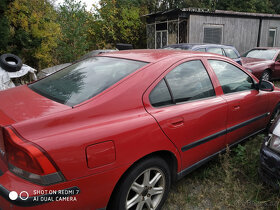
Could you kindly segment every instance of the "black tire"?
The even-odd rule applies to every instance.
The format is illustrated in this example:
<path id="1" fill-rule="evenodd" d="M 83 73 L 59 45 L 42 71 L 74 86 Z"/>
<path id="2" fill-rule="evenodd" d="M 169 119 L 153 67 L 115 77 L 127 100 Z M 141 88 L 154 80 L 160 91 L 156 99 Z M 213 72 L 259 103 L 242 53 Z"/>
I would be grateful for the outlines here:
<path id="1" fill-rule="evenodd" d="M 269 70 L 264 70 L 263 74 L 262 72 L 261 80 L 264 80 L 269 81 L 271 78 L 271 74 Z"/>
<path id="2" fill-rule="evenodd" d="M 20 70 L 22 66 L 22 61 L 18 56 L 11 54 L 4 54 L 0 56 L 0 66 L 5 70 L 9 72 L 15 72 Z M 15 62 L 15 64 L 11 64 L 7 62 L 11 61 Z"/>
<path id="3" fill-rule="evenodd" d="M 129 210 L 136 209 L 136 205 L 143 205 L 142 208 L 150 203 L 154 202 L 155 208 L 156 210 L 160 210 L 164 203 L 167 198 L 171 183 L 171 175 L 169 167 L 167 163 L 162 158 L 156 157 L 151 157 L 140 162 L 131 168 L 125 176 L 120 180 L 119 185 L 117 189 L 113 195 L 113 197 L 109 206 L 108 205 L 109 209 L 120 210 Z M 148 187 L 144 187 L 145 185 L 144 177 L 147 172 L 150 176 L 155 178 L 158 174 L 163 175 L 158 180 L 155 185 L 149 185 Z M 128 208 L 127 209 L 127 205 L 132 198 L 137 198 L 141 199 L 135 204 Z M 132 188 L 132 184 L 138 183 L 143 181 L 142 186 L 138 189 L 138 193 Z M 157 191 L 153 189 L 159 189 L 159 187 L 163 189 L 161 194 L 152 194 Z M 151 181 L 154 179 L 151 177 Z"/>

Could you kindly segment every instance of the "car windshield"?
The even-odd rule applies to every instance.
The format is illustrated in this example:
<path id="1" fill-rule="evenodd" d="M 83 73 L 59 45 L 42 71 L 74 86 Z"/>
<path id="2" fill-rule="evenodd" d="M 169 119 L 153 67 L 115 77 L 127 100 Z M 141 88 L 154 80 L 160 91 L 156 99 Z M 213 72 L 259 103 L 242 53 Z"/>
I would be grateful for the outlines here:
<path id="1" fill-rule="evenodd" d="M 277 50 L 273 50 L 261 49 L 256 49 L 252 50 L 244 54 L 243 57 L 254 58 L 268 60 L 273 60 L 273 59 L 277 52 Z"/>
<path id="2" fill-rule="evenodd" d="M 123 59 L 116 58 L 102 57 L 92 57 L 72 65 L 39 81 L 29 85 L 32 90 L 50 99 L 63 104 L 70 106 L 74 106 L 95 96 L 108 88 L 133 72 L 147 64 L 148 63 L 143 62 Z"/>

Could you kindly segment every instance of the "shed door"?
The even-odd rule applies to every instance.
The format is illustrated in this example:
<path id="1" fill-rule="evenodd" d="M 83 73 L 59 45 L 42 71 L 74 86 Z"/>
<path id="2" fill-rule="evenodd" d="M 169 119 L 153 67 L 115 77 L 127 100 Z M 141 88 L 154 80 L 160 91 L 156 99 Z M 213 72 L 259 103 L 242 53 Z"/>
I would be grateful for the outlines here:
<path id="1" fill-rule="evenodd" d="M 163 30 L 165 31 L 157 31 L 156 34 L 156 47 L 157 49 L 162 48 L 162 47 L 167 46 L 167 30 Z"/>

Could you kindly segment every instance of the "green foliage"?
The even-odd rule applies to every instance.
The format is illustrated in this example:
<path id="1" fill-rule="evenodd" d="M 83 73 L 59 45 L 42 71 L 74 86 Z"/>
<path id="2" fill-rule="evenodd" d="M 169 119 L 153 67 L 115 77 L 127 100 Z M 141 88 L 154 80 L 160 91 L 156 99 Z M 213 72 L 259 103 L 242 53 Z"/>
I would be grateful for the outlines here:
<path id="1" fill-rule="evenodd" d="M 12 1 L 6 0 L 0 0 L 0 41 L 1 39 L 0 46 L 0 54 L 4 53 L 6 50 L 8 46 L 8 43 L 10 39 L 10 33 L 9 22 L 8 18 L 4 14 L 7 9 L 8 4 Z"/>
<path id="2" fill-rule="evenodd" d="M 228 10 L 244 12 L 252 12 L 267 13 L 271 13 L 280 12 L 280 0 L 245 0 L 247 1 L 241 0 L 139 0 L 140 4 L 145 4 L 150 12 L 154 12 L 161 11 L 178 8 L 196 7 L 197 8 L 207 8 L 213 10 L 217 9 L 224 10 Z M 128 0 L 118 0 L 123 2 Z M 134 2 L 134 0 L 131 1 Z"/>
<path id="3" fill-rule="evenodd" d="M 235 157 L 238 162 L 242 164 L 245 162 L 246 152 L 246 148 L 240 144 L 237 144 L 239 145 L 235 148 L 234 149 L 235 154 L 236 152 L 236 157 Z"/>
<path id="4" fill-rule="evenodd" d="M 280 14 L 280 1 L 278 0 L 271 0 L 272 6 L 272 7 L 275 11 L 276 14 Z"/>
<path id="5" fill-rule="evenodd" d="M 264 134 L 262 134 L 250 139 L 246 142 L 239 146 L 232 148 L 233 152 L 231 152 L 228 147 L 226 152 L 185 177 L 174 185 L 173 185 L 167 201 L 162 210 L 181 209 L 257 209 L 280 209 L 280 193 L 272 190 L 270 186 L 263 184 L 258 175 L 260 148 L 264 138 Z"/>
<path id="6" fill-rule="evenodd" d="M 39 69 L 59 63 L 70 62 L 75 60 L 90 50 L 106 48 L 114 48 L 116 43 L 129 43 L 133 44 L 135 48 L 146 48 L 146 29 L 145 20 L 140 17 L 146 14 L 171 9 L 193 7 L 248 12 L 276 13 L 280 14 L 280 1 L 278 0 L 213 0 L 100 0 L 93 11 L 89 12 L 85 10 L 85 6 L 78 0 L 67 0 L 55 10 L 53 4 L 54 0 L 0 0 L 0 54 L 9 52 L 16 54 L 22 58 L 25 63 Z"/>
<path id="7" fill-rule="evenodd" d="M 249 12 L 268 13 L 274 13 L 274 10 L 272 4 L 270 0 L 249 0 L 245 1 L 241 0 L 230 0 L 218 1 L 216 0 L 216 9 L 227 10 L 237 11 L 242 12 Z"/>
<path id="8" fill-rule="evenodd" d="M 9 51 L 19 56 L 28 64 L 36 68 L 46 67 L 53 63 L 54 54 L 53 56 L 54 49 L 57 47 L 57 40 L 60 34 L 60 28 L 56 21 L 56 13 L 53 7 L 48 0 L 14 0 L 9 6 L 7 13 L 10 23 L 11 38 L 11 42 L 9 47 Z"/>
<path id="9" fill-rule="evenodd" d="M 98 34 L 96 34 L 97 42 L 97 47 L 102 48 L 109 44 L 113 46 L 117 43 L 129 43 L 134 44 L 135 47 L 144 47 L 145 40 L 145 23 L 141 21 L 140 17 L 144 10 L 146 12 L 148 11 L 144 8 L 142 9 L 138 7 L 131 2 L 126 4 L 127 1 L 105 0 L 100 0 L 100 8 L 95 7 L 97 12 L 96 16 L 96 25 L 94 26 L 98 28 Z"/>
<path id="10" fill-rule="evenodd" d="M 61 30 L 61 34 L 60 38 L 58 42 L 58 47 L 56 52 L 59 59 L 60 63 L 71 62 L 77 59 L 88 51 L 89 47 L 88 36 L 89 38 L 89 31 L 90 27 L 89 26 L 90 14 L 86 10 L 85 5 L 82 5 L 80 1 L 65 0 L 65 1 L 60 7 L 58 13 L 58 22 L 60 25 Z"/>
<path id="11" fill-rule="evenodd" d="M 7 16 L 2 16 L 0 19 L 0 41 L 1 39 L 0 46 L 0 54 L 4 53 L 6 50 L 8 45 L 10 34 L 9 26 L 9 22 L 7 18 L 5 17 Z"/>

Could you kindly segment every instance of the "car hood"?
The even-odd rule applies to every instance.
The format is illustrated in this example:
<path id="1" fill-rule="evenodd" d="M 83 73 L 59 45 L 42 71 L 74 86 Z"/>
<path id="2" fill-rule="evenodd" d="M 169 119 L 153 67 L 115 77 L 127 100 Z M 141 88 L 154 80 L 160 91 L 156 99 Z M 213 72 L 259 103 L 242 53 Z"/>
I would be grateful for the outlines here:
<path id="1" fill-rule="evenodd" d="M 268 60 L 260 59 L 252 58 L 242 57 L 242 63 L 244 67 L 262 66 L 262 65 L 266 66 L 267 65 L 273 64 L 273 61 L 272 60 Z"/>
<path id="2" fill-rule="evenodd" d="M 71 107 L 58 103 L 42 96 L 31 90 L 28 86 L 24 85 L 25 86 L 21 86 L 3 91 L 0 91 L 0 126 L 3 126 L 22 121 L 47 115 L 66 110 L 71 109 Z"/>

